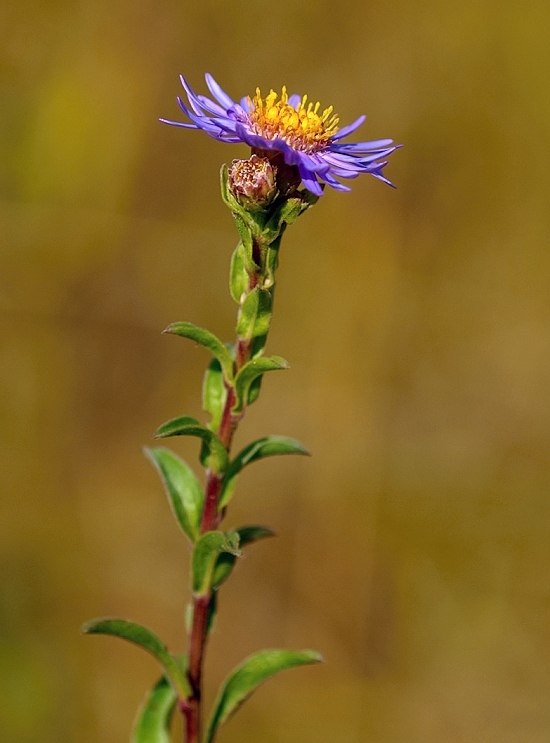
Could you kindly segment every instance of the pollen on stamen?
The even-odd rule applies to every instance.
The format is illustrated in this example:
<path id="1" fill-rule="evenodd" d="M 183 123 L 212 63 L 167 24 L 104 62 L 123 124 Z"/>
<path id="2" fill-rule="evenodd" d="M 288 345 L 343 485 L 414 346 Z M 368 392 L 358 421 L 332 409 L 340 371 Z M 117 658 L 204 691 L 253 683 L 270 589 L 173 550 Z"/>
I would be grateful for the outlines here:
<path id="1" fill-rule="evenodd" d="M 330 139 L 338 130 L 338 117 L 334 115 L 332 106 L 325 109 L 319 115 L 320 103 L 308 102 L 308 96 L 304 95 L 296 107 L 289 104 L 286 86 L 283 86 L 279 100 L 276 92 L 271 90 L 264 100 L 258 87 L 255 96 L 249 102 L 251 111 L 248 115 L 251 128 L 257 134 L 267 139 L 281 138 L 295 149 L 310 153 L 322 150 L 328 146 Z"/>

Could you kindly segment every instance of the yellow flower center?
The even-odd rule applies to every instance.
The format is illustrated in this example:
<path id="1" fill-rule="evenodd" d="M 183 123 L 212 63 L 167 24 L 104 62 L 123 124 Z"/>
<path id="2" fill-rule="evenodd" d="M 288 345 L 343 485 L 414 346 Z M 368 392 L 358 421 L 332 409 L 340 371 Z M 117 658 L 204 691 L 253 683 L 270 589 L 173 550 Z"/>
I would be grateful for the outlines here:
<path id="1" fill-rule="evenodd" d="M 329 139 L 338 131 L 338 117 L 334 115 L 332 105 L 319 114 L 320 102 L 307 104 L 307 96 L 303 96 L 297 108 L 289 104 L 287 90 L 283 86 L 280 98 L 272 89 L 264 100 L 258 87 L 254 98 L 248 98 L 251 108 L 249 119 L 253 132 L 269 140 L 277 138 L 283 139 L 294 149 L 310 153 L 325 148 Z"/>

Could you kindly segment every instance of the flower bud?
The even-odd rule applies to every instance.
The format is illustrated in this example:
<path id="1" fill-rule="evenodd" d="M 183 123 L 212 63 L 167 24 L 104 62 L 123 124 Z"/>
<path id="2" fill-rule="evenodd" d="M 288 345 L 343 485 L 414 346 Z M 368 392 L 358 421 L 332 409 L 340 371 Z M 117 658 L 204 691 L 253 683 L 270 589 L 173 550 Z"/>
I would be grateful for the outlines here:
<path id="1" fill-rule="evenodd" d="M 235 196 L 244 206 L 261 207 L 267 206 L 273 199 L 277 193 L 276 176 L 276 167 L 272 165 L 268 159 L 253 154 L 248 160 L 233 160 L 232 164 L 228 171 L 230 188 Z"/>

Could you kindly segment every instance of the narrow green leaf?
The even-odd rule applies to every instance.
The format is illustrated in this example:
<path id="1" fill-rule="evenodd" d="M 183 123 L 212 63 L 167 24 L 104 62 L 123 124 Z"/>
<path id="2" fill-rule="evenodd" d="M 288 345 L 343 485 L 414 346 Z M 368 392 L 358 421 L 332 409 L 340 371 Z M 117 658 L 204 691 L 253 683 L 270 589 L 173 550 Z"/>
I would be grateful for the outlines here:
<path id="1" fill-rule="evenodd" d="M 249 405 L 253 404 L 258 398 L 260 394 L 261 390 L 261 386 L 263 377 L 261 375 L 254 379 L 250 386 L 248 391 L 247 402 L 246 404 Z"/>
<path id="2" fill-rule="evenodd" d="M 215 472 L 220 473 L 224 471 L 228 463 L 228 457 L 227 452 L 223 444 L 214 432 L 203 426 L 195 419 L 189 416 L 183 416 L 171 420 L 161 425 L 154 434 L 154 438 L 163 438 L 182 435 L 195 436 L 201 438 L 207 449 L 208 459 L 207 465 L 211 467 Z M 203 456 L 200 461 L 204 461 Z"/>
<path id="3" fill-rule="evenodd" d="M 208 349 L 220 363 L 227 381 L 231 381 L 233 376 L 233 361 L 230 353 L 226 346 L 212 333 L 189 322 L 175 322 L 168 326 L 163 332 L 176 335 L 190 339 Z"/>
<path id="4" fill-rule="evenodd" d="M 174 659 L 158 636 L 142 625 L 126 620 L 114 618 L 98 618 L 85 623 L 80 630 L 84 634 L 103 634 L 120 637 L 144 649 L 153 655 L 160 663 L 173 684 L 177 692 L 184 698 L 188 697 L 191 692 L 187 679 Z"/>
<path id="5" fill-rule="evenodd" d="M 240 309 L 237 327 L 237 335 L 242 338 L 252 339 L 257 338 L 264 338 L 267 334 L 270 325 L 272 313 L 272 295 L 270 291 L 256 286 L 253 290 L 248 293 Z"/>
<path id="6" fill-rule="evenodd" d="M 208 636 L 214 628 L 216 620 L 217 614 L 217 590 L 213 589 L 210 599 L 208 607 L 208 613 L 206 631 Z"/>
<path id="7" fill-rule="evenodd" d="M 264 288 L 268 288 L 274 286 L 276 273 L 279 261 L 279 250 L 281 239 L 281 234 L 268 246 L 266 257 L 266 269 L 265 267 L 266 276 L 263 283 Z"/>
<path id="8" fill-rule="evenodd" d="M 236 555 L 224 552 L 217 557 L 214 569 L 212 581 L 212 587 L 216 589 L 225 582 L 231 573 L 236 562 Z M 239 548 L 264 538 L 276 535 L 268 526 L 247 526 L 236 529 L 233 533 L 237 535 Z"/>
<path id="9" fill-rule="evenodd" d="M 239 471 L 249 464 L 262 458 L 277 455 L 289 454 L 310 455 L 309 451 L 298 440 L 288 437 L 275 435 L 271 435 L 259 439 L 246 446 L 235 458 L 231 464 L 228 474 Z"/>
<path id="10" fill-rule="evenodd" d="M 213 359 L 206 370 L 203 381 L 202 394 L 202 398 L 203 410 L 211 415 L 211 419 L 208 424 L 208 428 L 213 431 L 219 430 L 223 412 L 227 396 L 227 389 L 224 383 L 221 365 L 217 359 Z"/>
<path id="11" fill-rule="evenodd" d="M 283 205 L 280 215 L 281 221 L 288 225 L 295 221 L 298 217 L 303 212 L 305 207 L 300 199 L 288 199 Z"/>
<path id="12" fill-rule="evenodd" d="M 235 302 L 240 305 L 242 296 L 249 291 L 249 275 L 246 269 L 246 260 L 245 249 L 240 242 L 232 255 L 230 269 L 230 289 L 231 295 Z"/>
<path id="13" fill-rule="evenodd" d="M 237 557 L 231 554 L 225 552 L 218 555 L 215 564 L 212 576 L 212 588 L 216 590 L 228 579 L 234 567 Z"/>
<path id="14" fill-rule="evenodd" d="M 250 525 L 237 528 L 235 531 L 239 536 L 239 548 L 255 542 L 261 539 L 267 538 L 275 536 L 275 532 L 269 527 L 262 525 Z"/>
<path id="15" fill-rule="evenodd" d="M 201 435 L 190 431 L 201 428 L 201 426 L 198 420 L 190 416 L 181 416 L 170 420 L 160 426 L 157 430 L 154 435 L 155 438 L 165 438 L 177 435 Z M 184 429 L 189 429 L 191 430 L 184 433 L 180 432 Z"/>
<path id="16" fill-rule="evenodd" d="M 193 592 L 195 596 L 205 596 L 211 591 L 213 574 L 217 558 L 220 553 L 225 552 L 237 556 L 241 554 L 238 548 L 238 537 L 233 533 L 225 534 L 220 531 L 211 531 L 204 534 L 198 539 L 193 550 L 192 563 L 192 580 Z"/>
<path id="17" fill-rule="evenodd" d="M 161 476 L 174 515 L 180 526 L 193 543 L 199 536 L 201 518 L 204 500 L 204 496 L 202 488 L 191 468 L 175 454 L 166 448 L 161 447 L 151 448 L 145 447 L 144 452 L 156 468 Z"/>
<path id="18" fill-rule="evenodd" d="M 287 225 L 292 223 L 305 211 L 319 199 L 306 191 L 301 193 L 298 198 L 289 198 L 282 202 L 272 215 L 266 225 L 266 233 L 276 236 L 281 236 Z"/>
<path id="19" fill-rule="evenodd" d="M 131 743 L 171 743 L 169 731 L 171 719 L 177 700 L 177 695 L 169 681 L 163 676 L 149 692 L 137 716 L 132 733 Z"/>
<path id="20" fill-rule="evenodd" d="M 220 510 L 227 506 L 232 497 L 236 482 L 236 477 L 243 468 L 254 461 L 273 455 L 292 454 L 309 455 L 308 450 L 298 441 L 289 437 L 277 436 L 267 436 L 252 442 L 243 449 L 229 465 L 223 483 L 219 503 Z"/>
<path id="21" fill-rule="evenodd" d="M 246 403 L 251 385 L 256 379 L 268 371 L 284 369 L 288 369 L 288 364 L 283 358 L 276 356 L 270 357 L 261 357 L 253 359 L 243 366 L 237 375 L 235 382 L 236 402 L 233 408 L 233 413 L 238 413 L 242 411 Z"/>
<path id="22" fill-rule="evenodd" d="M 263 650 L 251 656 L 235 669 L 222 685 L 216 702 L 214 706 L 207 733 L 205 743 L 212 743 L 217 730 L 242 704 L 261 683 L 278 672 L 292 667 L 320 662 L 323 660 L 319 654 L 313 651 Z"/>

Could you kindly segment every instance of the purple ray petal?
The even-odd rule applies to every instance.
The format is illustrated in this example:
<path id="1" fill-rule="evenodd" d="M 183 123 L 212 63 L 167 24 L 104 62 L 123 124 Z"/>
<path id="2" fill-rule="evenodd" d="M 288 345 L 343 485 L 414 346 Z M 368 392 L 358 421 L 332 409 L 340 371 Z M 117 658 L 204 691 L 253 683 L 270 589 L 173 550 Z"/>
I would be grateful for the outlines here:
<path id="1" fill-rule="evenodd" d="M 214 102 L 206 96 L 198 94 L 196 98 L 198 102 L 203 109 L 218 116 L 226 116 L 227 112 L 223 107 L 218 104 Z"/>
<path id="2" fill-rule="evenodd" d="M 297 94 L 293 94 L 289 97 L 288 101 L 289 105 L 296 109 L 298 108 L 300 103 L 302 99 L 302 97 Z"/>
<path id="3" fill-rule="evenodd" d="M 330 168 L 329 163 L 325 160 L 323 156 L 305 153 L 298 153 L 299 162 L 303 163 L 306 168 L 310 171 L 320 174 L 328 172 Z"/>
<path id="4" fill-rule="evenodd" d="M 248 113 L 252 110 L 252 106 L 249 100 L 248 96 L 241 98 L 240 103 L 241 106 L 243 110 L 247 113 Z"/>
<path id="5" fill-rule="evenodd" d="M 322 176 L 325 181 L 333 188 L 336 190 L 341 191 L 347 192 L 351 191 L 351 188 L 342 184 L 334 178 L 328 173 Z"/>
<path id="6" fill-rule="evenodd" d="M 199 129 L 199 127 L 194 124 L 192 124 L 180 122 L 169 120 L 163 118 L 159 118 L 159 121 L 173 126 L 177 126 L 182 128 L 193 129 Z"/>
<path id="7" fill-rule="evenodd" d="M 388 162 L 385 162 L 380 164 L 376 170 L 374 169 L 370 172 L 373 176 L 384 182 L 391 187 L 396 188 L 396 186 L 382 174 L 382 168 L 386 166 Z"/>
<path id="8" fill-rule="evenodd" d="M 356 158 L 348 159 L 343 159 L 343 157 L 339 155 L 330 153 L 325 155 L 325 159 L 332 167 L 336 167 L 342 170 L 346 171 L 346 170 L 359 172 L 361 168 Z"/>
<path id="9" fill-rule="evenodd" d="M 304 185 L 309 191 L 315 195 L 320 196 L 324 193 L 321 186 L 314 175 L 312 174 L 300 165 L 299 170 L 301 179 Z"/>
<path id="10" fill-rule="evenodd" d="M 214 79 L 209 73 L 206 73 L 205 78 L 207 85 L 209 89 L 212 94 L 221 105 L 225 107 L 226 110 L 232 106 L 235 105 L 233 100 L 224 92 Z"/>
<path id="11" fill-rule="evenodd" d="M 236 122 L 227 119 L 221 118 L 215 118 L 211 119 L 213 123 L 225 132 L 235 135 L 236 133 Z"/>
<path id="12" fill-rule="evenodd" d="M 368 142 L 366 142 L 335 144 L 331 149 L 342 152 L 355 152 L 357 153 L 362 151 L 367 152 L 372 150 L 385 148 L 393 143 L 393 139 L 382 139 Z"/>
<path id="13" fill-rule="evenodd" d="M 330 172 L 331 174 L 348 179 L 355 179 L 363 172 L 359 170 L 355 171 L 349 170 L 343 170 L 337 167 L 331 167 Z"/>
<path id="14" fill-rule="evenodd" d="M 180 75 L 180 81 L 184 89 L 187 94 L 190 105 L 194 112 L 199 115 L 202 115 L 202 111 L 196 95 L 190 86 L 187 82 L 183 75 Z"/>
<path id="15" fill-rule="evenodd" d="M 332 141 L 336 141 L 341 139 L 347 136 L 361 126 L 367 118 L 366 115 L 362 115 L 352 123 L 341 129 L 334 135 L 331 138 Z"/>

